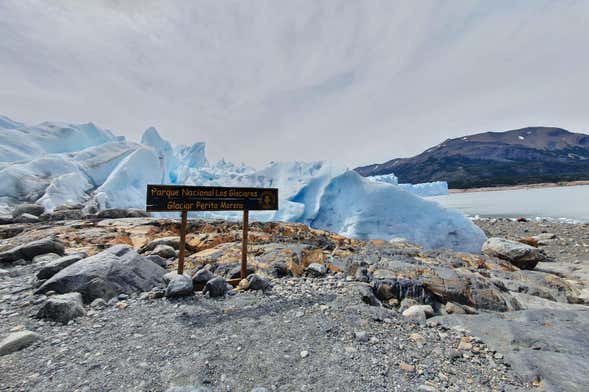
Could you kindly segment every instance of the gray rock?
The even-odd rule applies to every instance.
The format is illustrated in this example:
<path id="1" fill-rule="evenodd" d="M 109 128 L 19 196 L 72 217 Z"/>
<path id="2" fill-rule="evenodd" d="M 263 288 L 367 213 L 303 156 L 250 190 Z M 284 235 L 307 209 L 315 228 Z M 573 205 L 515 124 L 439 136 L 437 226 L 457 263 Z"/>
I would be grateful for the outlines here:
<path id="1" fill-rule="evenodd" d="M 150 215 L 146 211 L 138 209 L 124 209 L 114 208 L 112 209 L 107 209 L 100 211 L 96 214 L 97 218 L 102 219 L 111 219 L 130 218 L 149 217 Z"/>
<path id="2" fill-rule="evenodd" d="M 52 290 L 58 293 L 80 292 L 86 304 L 97 298 L 109 299 L 121 293 L 139 293 L 145 291 L 149 291 L 153 288 L 161 285 L 163 276 L 166 271 L 161 267 L 139 255 L 131 248 L 125 245 L 116 245 L 102 252 L 79 261 L 62 270 L 49 279 L 36 292 L 43 293 Z"/>
<path id="3" fill-rule="evenodd" d="M 208 281 L 214 278 L 216 276 L 207 268 L 202 268 L 195 273 L 192 278 L 193 284 L 195 289 L 198 290 L 202 290 Z"/>
<path id="4" fill-rule="evenodd" d="M 40 221 L 39 217 L 31 214 L 26 213 L 22 213 L 18 218 L 18 221 L 22 223 L 36 223 Z"/>
<path id="5" fill-rule="evenodd" d="M 39 334 L 27 330 L 12 333 L 5 338 L 0 342 L 0 356 L 6 355 L 20 350 L 29 346 L 40 338 Z"/>
<path id="6" fill-rule="evenodd" d="M 107 307 L 108 306 L 107 302 L 103 299 L 101 298 L 97 298 L 91 302 L 90 307 L 91 307 L 95 309 L 102 309 Z"/>
<path id="7" fill-rule="evenodd" d="M 268 392 L 270 391 L 266 388 L 264 387 L 255 387 L 249 392 Z"/>
<path id="8" fill-rule="evenodd" d="M 11 216 L 5 215 L 0 215 L 0 225 L 7 225 L 15 223 L 15 219 Z"/>
<path id="9" fill-rule="evenodd" d="M 252 274 L 247 277 L 247 279 L 249 283 L 249 290 L 260 290 L 265 291 L 271 288 L 273 286 L 272 285 L 269 280 L 259 275 L 256 274 Z"/>
<path id="10" fill-rule="evenodd" d="M 53 253 L 49 253 L 45 254 L 36 256 L 31 260 L 36 264 L 47 263 L 57 259 L 61 257 L 63 257 L 58 254 Z"/>
<path id="11" fill-rule="evenodd" d="M 0 277 L 7 276 L 11 273 L 9 271 L 4 269 L 0 269 Z"/>
<path id="12" fill-rule="evenodd" d="M 420 305 L 419 304 L 415 299 L 409 298 L 405 298 L 400 303 L 398 311 L 401 313 L 402 313 L 409 308 L 416 305 Z"/>
<path id="13" fill-rule="evenodd" d="M 228 289 L 226 280 L 221 277 L 215 277 L 207 282 L 204 288 L 203 295 L 208 293 L 210 297 L 219 297 L 223 296 L 227 293 Z"/>
<path id="14" fill-rule="evenodd" d="M 162 278 L 162 282 L 167 286 L 170 281 L 178 275 L 177 271 L 172 271 L 165 273 Z"/>
<path id="15" fill-rule="evenodd" d="M 42 239 L 25 244 L 0 253 L 0 263 L 11 263 L 21 259 L 31 261 L 36 256 L 51 253 L 55 253 L 59 255 L 64 255 L 65 251 L 64 245 L 59 241 L 55 239 Z"/>
<path id="16" fill-rule="evenodd" d="M 21 217 L 24 214 L 28 214 L 33 216 L 38 217 L 44 213 L 45 212 L 45 208 L 41 205 L 37 204 L 19 204 L 13 211 L 12 216 L 15 218 Z"/>
<path id="17" fill-rule="evenodd" d="M 69 293 L 65 294 L 57 295 L 48 298 L 37 314 L 37 317 L 67 324 L 69 321 L 81 316 L 85 315 L 82 301 L 82 297 L 80 293 Z"/>
<path id="18" fill-rule="evenodd" d="M 354 277 L 357 281 L 367 283 L 370 281 L 367 270 L 365 267 L 360 267 L 356 269 L 354 276 Z"/>
<path id="19" fill-rule="evenodd" d="M 381 304 L 380 302 L 374 294 L 372 288 L 367 284 L 359 284 L 355 286 L 355 289 L 363 302 L 371 306 L 378 306 Z"/>
<path id="20" fill-rule="evenodd" d="M 241 277 L 241 267 L 242 266 L 238 265 L 229 270 L 226 274 L 225 276 L 229 279 L 236 279 Z M 255 272 L 254 268 L 252 266 L 248 265 L 246 269 L 246 277 L 250 275 L 250 274 L 254 274 Z"/>
<path id="21" fill-rule="evenodd" d="M 401 313 L 405 318 L 422 323 L 425 322 L 426 318 L 433 316 L 434 312 L 430 305 L 413 305 Z"/>
<path id="22" fill-rule="evenodd" d="M 168 245 L 159 244 L 161 245 L 157 245 L 150 255 L 156 255 L 161 257 L 165 259 L 169 259 L 177 257 L 176 256 L 176 252 L 174 248 Z"/>
<path id="23" fill-rule="evenodd" d="M 51 221 L 72 220 L 79 220 L 84 218 L 85 214 L 81 209 L 67 209 L 59 210 L 55 209 L 52 213 L 45 213 L 40 216 L 40 219 L 46 221 Z"/>
<path id="24" fill-rule="evenodd" d="M 369 341 L 369 337 L 367 332 L 365 331 L 358 331 L 356 332 L 355 333 L 355 339 L 360 342 L 367 342 Z"/>
<path id="25" fill-rule="evenodd" d="M 278 261 L 270 264 L 268 271 L 268 274 L 273 277 L 279 278 L 284 277 L 291 275 L 291 273 L 286 263 L 284 262 Z"/>
<path id="26" fill-rule="evenodd" d="M 327 272 L 327 267 L 323 264 L 316 263 L 312 263 L 307 267 L 305 268 L 305 272 L 309 275 L 315 277 L 321 277 L 325 276 Z"/>
<path id="27" fill-rule="evenodd" d="M 518 242 L 496 237 L 491 237 L 483 244 L 482 251 L 484 254 L 506 260 L 521 269 L 533 269 L 537 264 L 539 262 L 549 261 L 549 259 L 546 255 L 543 250 Z"/>
<path id="28" fill-rule="evenodd" d="M 162 245 L 170 246 L 175 249 L 179 249 L 180 240 L 180 236 L 171 236 L 169 237 L 164 237 L 155 239 L 140 248 L 138 252 L 142 254 L 144 253 L 153 251 L 157 246 Z"/>
<path id="29" fill-rule="evenodd" d="M 191 278 L 185 275 L 179 275 L 177 274 L 171 278 L 167 286 L 165 296 L 169 298 L 176 297 L 188 296 L 193 294 L 193 283 Z"/>
<path id="30" fill-rule="evenodd" d="M 145 258 L 151 261 L 163 268 L 167 268 L 167 260 L 162 257 L 158 255 L 150 255 Z"/>
<path id="31" fill-rule="evenodd" d="M 174 386 L 176 387 L 171 387 L 166 390 L 165 392 L 210 392 L 212 391 L 208 388 L 200 386 L 201 387 L 187 386 Z"/>
<path id="32" fill-rule="evenodd" d="M 58 272 L 80 260 L 81 260 L 88 256 L 84 253 L 78 253 L 70 255 L 61 257 L 48 262 L 39 270 L 36 276 L 38 280 L 49 279 Z"/>

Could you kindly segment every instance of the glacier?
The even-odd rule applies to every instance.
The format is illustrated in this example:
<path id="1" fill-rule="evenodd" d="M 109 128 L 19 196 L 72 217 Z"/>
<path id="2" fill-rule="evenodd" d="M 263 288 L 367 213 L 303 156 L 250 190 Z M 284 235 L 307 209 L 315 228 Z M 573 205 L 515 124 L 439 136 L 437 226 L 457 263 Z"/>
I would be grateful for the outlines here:
<path id="1" fill-rule="evenodd" d="M 399 184 L 398 178 L 392 173 L 391 174 L 370 176 L 366 178 L 372 181 L 394 185 L 409 192 L 422 197 L 435 196 L 448 195 L 448 184 L 444 181 L 438 181 L 426 183 L 411 184 L 405 183 Z"/>
<path id="2" fill-rule="evenodd" d="M 324 161 L 310 162 L 272 162 L 260 169 L 221 160 L 211 163 L 206 159 L 206 145 L 200 142 L 189 145 L 172 146 L 154 127 L 147 128 L 139 143 L 129 141 L 91 123 L 77 125 L 58 122 L 47 122 L 34 126 L 29 126 L 0 116 L 0 212 L 4 214 L 20 202 L 41 203 L 49 212 L 62 205 L 80 205 L 88 212 L 111 208 L 145 208 L 146 184 L 173 184 L 262 187 L 279 187 L 279 211 L 252 211 L 252 220 L 301 222 L 318 229 L 328 230 L 359 239 L 392 239 L 401 237 L 429 249 L 445 247 L 461 251 L 479 252 L 485 237 L 484 233 L 462 214 L 421 197 L 447 192 L 447 184 L 443 182 L 424 184 L 399 184 L 394 174 L 365 178 L 346 167 Z M 239 212 L 193 212 L 190 216 L 236 220 L 242 218 Z M 177 216 L 177 213 L 157 213 L 156 216 Z"/>

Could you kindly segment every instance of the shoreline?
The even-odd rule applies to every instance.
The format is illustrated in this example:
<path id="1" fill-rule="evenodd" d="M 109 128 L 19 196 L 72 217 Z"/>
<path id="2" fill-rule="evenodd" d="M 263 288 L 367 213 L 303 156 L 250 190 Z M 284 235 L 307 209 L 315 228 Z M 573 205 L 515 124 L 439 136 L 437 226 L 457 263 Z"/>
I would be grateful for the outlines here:
<path id="1" fill-rule="evenodd" d="M 528 189 L 549 188 L 562 187 L 567 187 L 589 185 L 589 180 L 581 180 L 577 181 L 568 181 L 552 183 L 542 183 L 532 184 L 512 185 L 507 186 L 485 187 L 476 188 L 458 189 L 449 189 L 449 194 L 458 193 L 486 192 L 497 191 L 513 190 Z"/>

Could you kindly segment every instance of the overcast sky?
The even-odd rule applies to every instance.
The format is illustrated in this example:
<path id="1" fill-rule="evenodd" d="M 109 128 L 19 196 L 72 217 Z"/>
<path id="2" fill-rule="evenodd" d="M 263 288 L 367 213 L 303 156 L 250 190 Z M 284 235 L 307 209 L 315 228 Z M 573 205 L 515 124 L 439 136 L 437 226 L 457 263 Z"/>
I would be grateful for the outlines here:
<path id="1" fill-rule="evenodd" d="M 458 1 L 325 0 L 95 1 L 57 1 L 0 0 L 0 113 L 27 123 L 55 120 L 95 123 L 137 141 L 144 129 L 152 125 L 174 143 L 208 142 L 209 157 L 260 165 L 272 160 L 336 160 L 353 166 L 413 155 L 447 138 L 480 131 L 513 129 L 531 125 L 551 125 L 587 133 L 589 126 L 589 1 L 560 0 Z"/>

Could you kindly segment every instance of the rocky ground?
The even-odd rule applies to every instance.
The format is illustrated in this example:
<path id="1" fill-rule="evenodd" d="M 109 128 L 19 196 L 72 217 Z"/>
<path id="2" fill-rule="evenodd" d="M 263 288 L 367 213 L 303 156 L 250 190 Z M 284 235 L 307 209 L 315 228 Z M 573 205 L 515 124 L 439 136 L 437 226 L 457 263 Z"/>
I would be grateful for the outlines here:
<path id="1" fill-rule="evenodd" d="M 545 390 L 582 391 L 588 373 L 586 269 L 589 265 L 589 228 L 585 225 L 489 220 L 476 222 L 491 235 L 530 243 L 535 246 L 500 244 L 478 256 L 445 250 L 425 251 L 407 242 L 357 241 L 297 224 L 253 223 L 247 260 L 253 274 L 234 289 L 223 280 L 238 277 L 240 252 L 240 225 L 221 221 L 189 220 L 187 278 L 166 272 L 176 270 L 179 222 L 142 217 L 109 219 L 105 214 L 90 219 L 10 222 L 0 226 L 0 340 L 0 391 L 340 391 L 494 391 Z M 508 246 L 509 254 L 499 256 Z"/>

